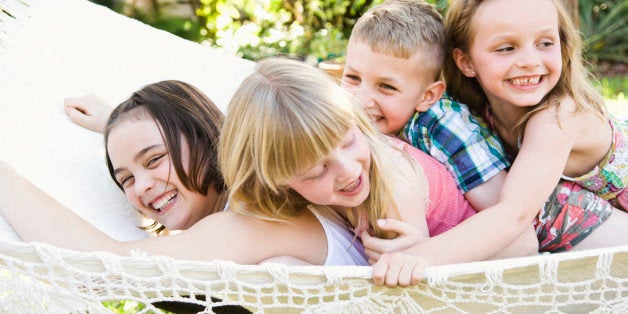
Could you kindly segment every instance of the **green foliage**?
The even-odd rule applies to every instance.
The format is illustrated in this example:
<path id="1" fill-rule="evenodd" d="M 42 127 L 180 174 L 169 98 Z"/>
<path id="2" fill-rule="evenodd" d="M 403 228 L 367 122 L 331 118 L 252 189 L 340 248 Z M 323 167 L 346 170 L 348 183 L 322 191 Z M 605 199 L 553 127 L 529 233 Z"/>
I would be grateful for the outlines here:
<path id="1" fill-rule="evenodd" d="M 145 309 L 145 305 L 134 301 L 127 300 L 125 301 L 107 301 L 102 303 L 106 308 L 114 313 L 122 314 L 129 313 L 136 313 L 141 310 Z"/>
<path id="2" fill-rule="evenodd" d="M 625 100 L 625 93 L 628 89 L 628 77 L 621 75 L 620 76 L 606 77 L 601 78 L 596 82 L 596 86 L 602 95 L 605 99 L 616 100 Z"/>
<path id="3" fill-rule="evenodd" d="M 371 7 L 382 2 L 382 0 L 223 0 L 201 0 L 201 5 L 196 14 L 203 20 L 204 27 L 201 33 L 210 45 L 216 46 L 247 59 L 256 60 L 267 56 L 286 55 L 303 59 L 312 58 L 316 61 L 336 58 L 343 55 L 352 28 L 358 18 Z M 431 0 L 441 12 L 447 6 L 447 0 Z"/>
<path id="4" fill-rule="evenodd" d="M 628 18 L 628 1 L 622 0 L 579 0 L 580 22 L 580 28 L 584 37 L 584 43 L 586 58 L 590 60 L 594 63 L 601 60 L 628 63 Z"/>
<path id="5" fill-rule="evenodd" d="M 383 0 L 225 0 L 201 0 L 201 5 L 196 14 L 204 20 L 203 35 L 210 44 L 224 49 L 247 59 L 256 60 L 271 55 L 286 55 L 301 58 L 312 56 L 320 60 L 336 57 L 343 54 L 351 29 L 358 17 L 373 5 Z"/>
<path id="6" fill-rule="evenodd" d="M 122 6 L 116 9 L 119 11 L 128 11 L 127 15 L 152 26 L 178 36 L 192 41 L 199 42 L 203 40 L 202 31 L 203 26 L 198 18 L 189 18 L 173 16 L 163 13 L 168 11 L 168 5 L 161 5 L 158 11 L 149 10 L 143 11 L 129 5 L 128 7 Z"/>

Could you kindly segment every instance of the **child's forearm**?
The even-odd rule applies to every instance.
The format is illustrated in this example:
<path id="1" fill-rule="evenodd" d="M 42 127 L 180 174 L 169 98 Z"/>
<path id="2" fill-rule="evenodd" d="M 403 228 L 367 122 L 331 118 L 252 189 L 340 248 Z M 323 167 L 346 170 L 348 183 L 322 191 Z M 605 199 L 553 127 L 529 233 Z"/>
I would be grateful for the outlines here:
<path id="1" fill-rule="evenodd" d="M 518 238 L 504 249 L 495 254 L 488 259 L 495 260 L 500 259 L 520 257 L 533 255 L 538 254 L 539 242 L 534 228 L 531 224 Z"/>
<path id="2" fill-rule="evenodd" d="M 529 230 L 532 219 L 526 215 L 519 215 L 512 209 L 502 208 L 498 205 L 472 216 L 460 224 L 444 233 L 417 244 L 411 250 L 416 254 L 423 256 L 431 266 L 469 262 L 489 259 L 510 245 L 527 230 Z"/>
<path id="3" fill-rule="evenodd" d="M 34 241 L 43 242 L 78 250 L 97 250 L 106 246 L 113 247 L 110 242 L 115 241 L 72 212 L 50 196 L 22 177 L 9 167 L 0 167 L 0 211 L 24 242 Z"/>
<path id="4" fill-rule="evenodd" d="M 467 200 L 476 211 L 481 211 L 498 203 L 501 191 L 507 176 L 507 171 L 502 170 L 488 180 L 474 188 L 466 192 L 464 195 Z"/>

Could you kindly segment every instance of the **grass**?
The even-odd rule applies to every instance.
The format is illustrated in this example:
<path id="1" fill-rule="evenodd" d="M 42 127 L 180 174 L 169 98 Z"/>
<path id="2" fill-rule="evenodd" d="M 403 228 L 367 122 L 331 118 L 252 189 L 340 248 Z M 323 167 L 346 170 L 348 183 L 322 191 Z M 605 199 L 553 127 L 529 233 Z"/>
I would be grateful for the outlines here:
<path id="1" fill-rule="evenodd" d="M 628 119 L 628 99 L 624 98 L 626 97 L 625 93 L 628 89 L 628 76 L 622 75 L 617 75 L 619 76 L 605 77 L 600 79 L 596 84 L 602 95 L 606 101 L 606 105 L 610 112 L 616 116 Z"/>

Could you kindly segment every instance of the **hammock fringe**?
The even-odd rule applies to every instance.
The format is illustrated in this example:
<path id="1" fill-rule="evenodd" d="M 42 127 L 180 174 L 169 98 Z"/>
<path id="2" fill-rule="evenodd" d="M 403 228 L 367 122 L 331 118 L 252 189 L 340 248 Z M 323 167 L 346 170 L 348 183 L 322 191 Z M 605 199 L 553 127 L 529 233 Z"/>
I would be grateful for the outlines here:
<path id="1" fill-rule="evenodd" d="M 372 285 L 369 267 L 289 267 L 277 264 L 253 265 L 241 265 L 225 261 L 201 262 L 183 261 L 161 256 L 148 256 L 139 252 L 130 257 L 124 257 L 105 252 L 78 252 L 40 243 L 0 242 L 0 304 L 0 308 L 38 310 L 37 306 L 45 303 L 47 308 L 101 310 L 98 302 L 110 300 L 131 300 L 147 304 L 147 308 L 158 311 L 151 303 L 162 301 L 172 301 L 197 304 L 209 309 L 214 306 L 238 304 L 259 313 L 278 310 L 311 313 L 331 312 L 356 313 L 392 312 L 399 313 L 481 312 L 510 312 L 514 311 L 567 313 L 599 311 L 603 313 L 625 309 L 628 298 L 628 247 L 624 247 L 546 255 L 515 259 L 433 267 L 429 269 L 428 277 L 448 278 L 433 285 L 431 279 L 414 287 L 391 289 Z M 203 301 L 195 299 L 196 295 L 209 295 L 219 299 Z"/>

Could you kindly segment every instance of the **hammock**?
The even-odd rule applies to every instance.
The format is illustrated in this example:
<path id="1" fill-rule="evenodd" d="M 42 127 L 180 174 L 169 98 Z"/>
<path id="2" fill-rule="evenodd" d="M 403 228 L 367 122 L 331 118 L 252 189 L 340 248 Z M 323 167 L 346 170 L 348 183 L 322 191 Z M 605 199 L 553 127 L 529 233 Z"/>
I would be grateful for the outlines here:
<path id="1" fill-rule="evenodd" d="M 427 270 L 427 279 L 417 286 L 391 289 L 372 285 L 370 267 L 291 267 L 275 264 L 258 266 L 240 265 L 228 261 L 192 262 L 134 252 L 129 258 L 104 252 L 78 252 L 40 243 L 22 243 L 7 223 L 0 216 L 0 312 L 23 313 L 61 312 L 109 312 L 100 302 L 111 300 L 132 300 L 146 304 L 145 312 L 161 312 L 154 304 L 161 301 L 174 301 L 198 305 L 210 313 L 215 306 L 238 304 L 254 312 L 432 313 L 477 312 L 627 313 L 628 308 L 628 246 L 503 260 L 432 267 Z M 0 159 L 9 163 L 22 175 L 107 234 L 119 240 L 133 240 L 147 236 L 137 228 L 137 215 L 108 177 L 103 159 L 102 136 L 72 124 L 62 111 L 62 98 L 94 92 L 115 105 L 146 84 L 166 79 L 176 79 L 192 83 L 205 92 L 223 109 L 240 81 L 251 72 L 253 63 L 154 29 L 89 2 L 77 0 L 39 1 L 0 0 Z"/>

